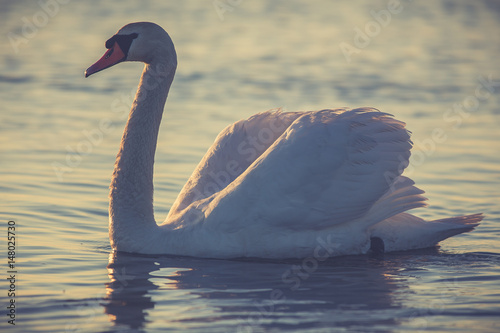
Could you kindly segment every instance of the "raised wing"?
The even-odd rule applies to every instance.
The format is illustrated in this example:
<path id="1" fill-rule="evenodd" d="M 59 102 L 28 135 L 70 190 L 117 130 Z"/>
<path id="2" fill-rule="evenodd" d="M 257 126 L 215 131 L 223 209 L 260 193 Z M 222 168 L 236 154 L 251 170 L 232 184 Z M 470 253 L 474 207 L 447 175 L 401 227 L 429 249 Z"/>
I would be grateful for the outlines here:
<path id="1" fill-rule="evenodd" d="M 224 189 L 239 176 L 279 138 L 292 122 L 303 114 L 299 112 L 285 113 L 278 109 L 257 114 L 246 120 L 241 120 L 225 128 L 217 137 L 184 186 L 170 210 L 167 221 L 175 220 L 179 215 L 183 214 L 186 208 L 195 202 L 201 202 Z"/>
<path id="2" fill-rule="evenodd" d="M 300 230 L 318 230 L 357 219 L 366 214 L 379 199 L 386 194 L 407 165 L 412 144 L 404 123 L 394 119 L 389 115 L 370 108 L 350 110 L 329 110 L 301 113 L 279 138 L 230 184 L 199 207 L 203 212 L 203 221 L 207 226 L 230 232 L 241 230 L 255 223 L 264 224 L 269 228 Z"/>

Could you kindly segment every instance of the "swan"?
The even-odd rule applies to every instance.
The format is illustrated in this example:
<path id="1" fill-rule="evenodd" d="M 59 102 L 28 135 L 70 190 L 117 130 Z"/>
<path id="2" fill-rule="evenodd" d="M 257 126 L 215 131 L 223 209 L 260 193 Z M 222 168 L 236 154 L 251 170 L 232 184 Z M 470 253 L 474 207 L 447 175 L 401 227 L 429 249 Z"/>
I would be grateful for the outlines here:
<path id="1" fill-rule="evenodd" d="M 256 257 L 261 258 L 323 258 L 335 256 L 407 250 L 430 247 L 451 236 L 473 230 L 484 217 L 478 214 L 427 221 L 405 212 L 410 209 L 426 206 L 424 192 L 416 187 L 411 179 L 401 174 L 408 163 L 412 142 L 403 122 L 373 108 L 340 109 L 300 112 L 267 111 L 230 125 L 219 134 L 186 183 L 172 206 L 164 223 L 156 224 L 153 209 L 153 166 L 159 128 L 165 103 L 176 71 L 177 57 L 173 42 L 165 30 L 155 23 L 138 22 L 125 25 L 105 43 L 107 50 L 100 59 L 85 71 L 86 77 L 124 61 L 139 61 L 145 63 L 140 82 L 123 134 L 110 185 L 109 220 L 109 235 L 112 250 L 144 254 L 162 254 L 214 258 Z"/>

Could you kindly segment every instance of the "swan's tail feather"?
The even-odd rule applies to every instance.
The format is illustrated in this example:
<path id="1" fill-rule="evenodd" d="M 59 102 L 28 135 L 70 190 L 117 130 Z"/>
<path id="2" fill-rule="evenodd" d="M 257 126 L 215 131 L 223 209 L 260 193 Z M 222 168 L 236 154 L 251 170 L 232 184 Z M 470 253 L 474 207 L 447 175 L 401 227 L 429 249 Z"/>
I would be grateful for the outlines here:
<path id="1" fill-rule="evenodd" d="M 402 213 L 376 224 L 370 229 L 371 237 L 379 239 L 384 245 L 386 252 L 395 251 L 402 251 L 425 248 L 434 247 L 440 242 L 450 237 L 463 233 L 471 231 L 479 224 L 484 217 L 482 213 L 478 214 L 448 218 L 430 221 L 426 221 L 413 215 L 406 213 Z"/>
<path id="2" fill-rule="evenodd" d="M 448 227 L 443 234 L 449 234 L 443 239 L 462 233 L 471 231 L 480 224 L 484 217 L 483 213 L 475 214 L 442 219 L 430 221 L 427 223 L 436 223 L 445 225 Z"/>

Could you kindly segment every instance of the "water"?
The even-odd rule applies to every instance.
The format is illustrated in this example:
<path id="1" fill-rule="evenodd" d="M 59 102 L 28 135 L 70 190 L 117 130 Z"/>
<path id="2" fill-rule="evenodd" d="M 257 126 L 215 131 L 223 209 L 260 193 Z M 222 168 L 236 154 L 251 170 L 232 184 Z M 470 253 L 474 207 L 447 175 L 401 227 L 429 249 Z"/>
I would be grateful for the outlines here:
<path id="1" fill-rule="evenodd" d="M 206 332 L 437 332 L 456 331 L 495 332 L 500 330 L 500 219 L 499 90 L 500 7 L 496 1 L 437 1 L 430 3 L 402 1 L 399 7 L 388 1 L 266 1 L 262 0 L 185 2 L 177 1 L 22 1 L 0 1 L 1 60 L 0 85 L 1 102 L 0 151 L 2 251 L 7 252 L 7 220 L 16 222 L 16 326 L 7 323 L 8 284 L 3 281 L 1 327 L 21 332 L 155 332 L 160 330 Z M 228 124 L 269 108 L 282 107 L 289 111 L 346 106 L 374 106 L 407 122 L 416 143 L 408 173 L 427 193 L 431 207 L 415 212 L 428 219 L 482 212 L 487 216 L 477 231 L 449 239 L 437 249 L 373 257 L 366 256 L 335 258 L 325 261 L 235 261 L 111 254 L 107 233 L 108 184 L 124 123 L 142 66 L 138 64 L 123 64 L 84 80 L 83 71 L 104 53 L 104 41 L 124 24 L 141 20 L 157 22 L 169 31 L 178 49 L 179 67 L 167 105 L 159 139 L 155 175 L 155 211 L 158 220 L 163 220 L 182 185 L 219 131 Z M 8 277 L 7 260 L 4 255 L 1 276 Z M 492 79 L 491 86 L 480 83 Z"/>

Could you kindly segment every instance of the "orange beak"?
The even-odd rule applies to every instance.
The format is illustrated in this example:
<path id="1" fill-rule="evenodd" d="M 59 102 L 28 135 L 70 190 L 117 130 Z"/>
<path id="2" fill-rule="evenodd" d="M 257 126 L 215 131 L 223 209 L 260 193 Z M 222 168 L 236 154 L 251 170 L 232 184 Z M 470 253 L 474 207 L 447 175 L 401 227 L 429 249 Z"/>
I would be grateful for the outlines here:
<path id="1" fill-rule="evenodd" d="M 88 68 L 85 72 L 85 78 L 95 73 L 110 67 L 123 61 L 126 59 L 126 56 L 116 41 L 113 46 L 106 51 L 106 52 L 98 61 Z"/>

